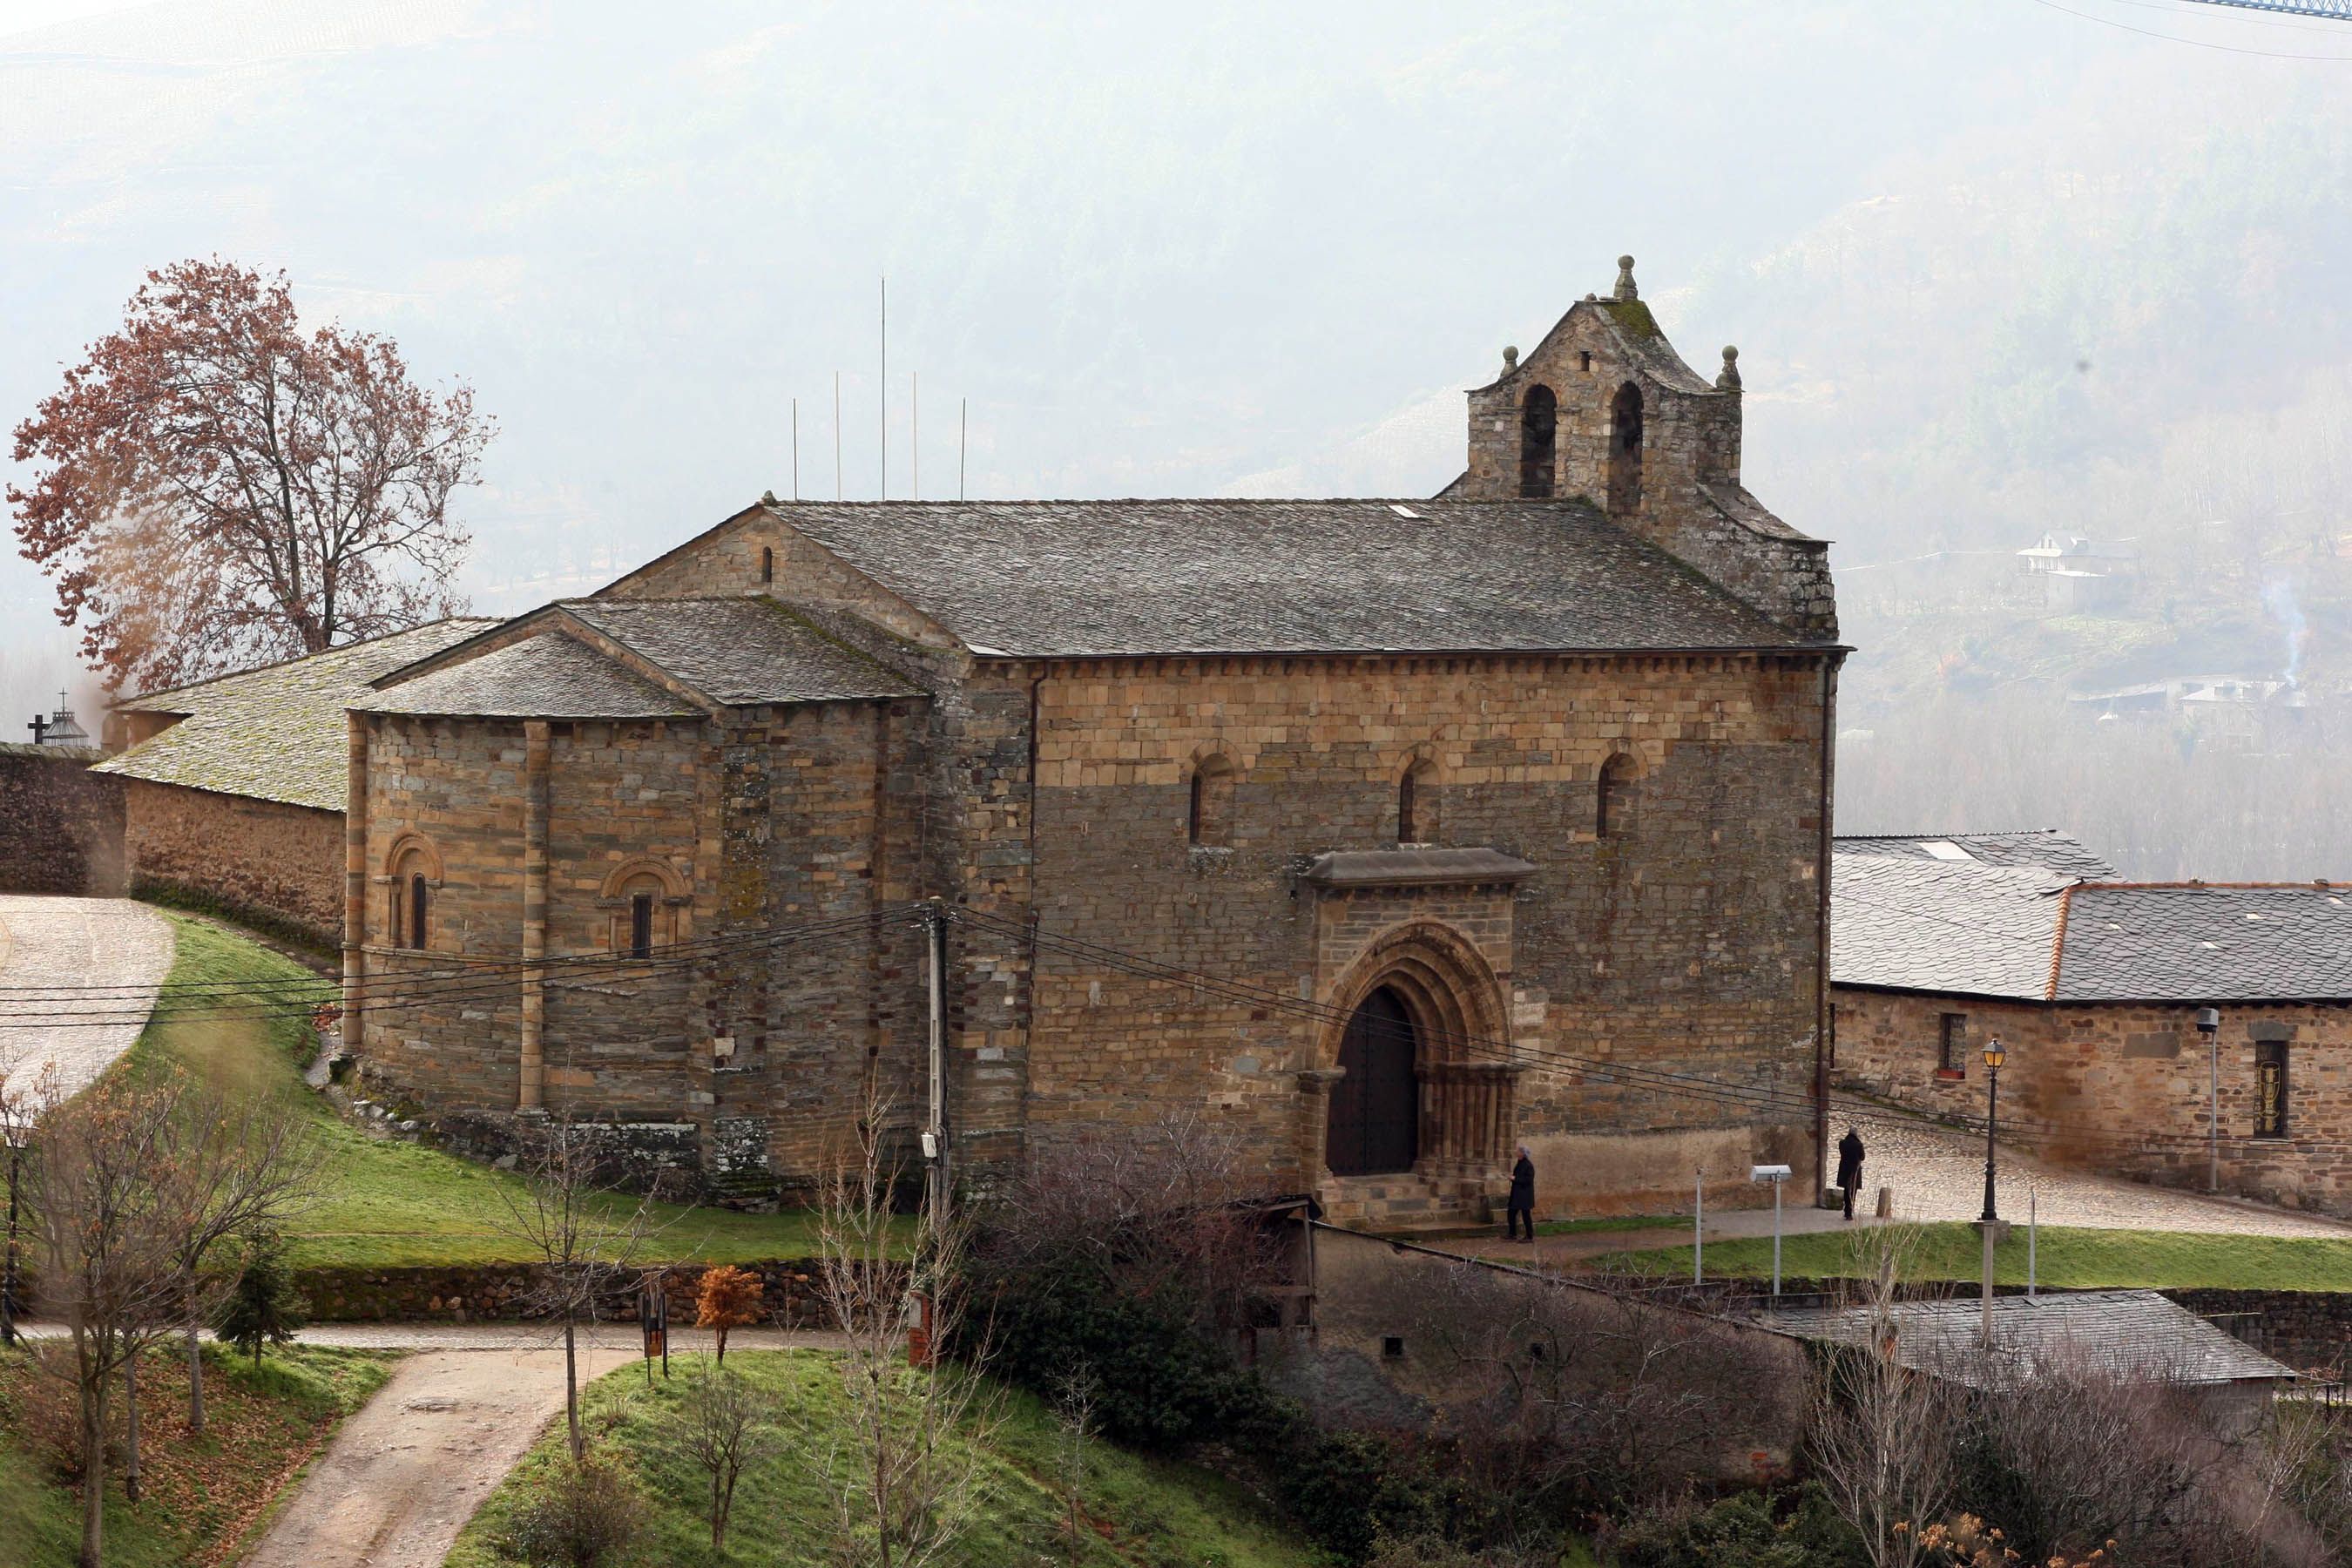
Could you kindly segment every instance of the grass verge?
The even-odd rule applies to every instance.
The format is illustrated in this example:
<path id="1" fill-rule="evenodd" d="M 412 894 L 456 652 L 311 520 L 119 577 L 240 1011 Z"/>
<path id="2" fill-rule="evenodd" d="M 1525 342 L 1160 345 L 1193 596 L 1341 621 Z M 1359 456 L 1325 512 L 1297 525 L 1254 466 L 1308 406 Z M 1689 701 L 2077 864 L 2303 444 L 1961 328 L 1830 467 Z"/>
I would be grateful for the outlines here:
<path id="1" fill-rule="evenodd" d="M 134 1507 L 121 1497 L 120 1474 L 110 1475 L 105 1529 L 106 1560 L 111 1568 L 205 1568 L 231 1560 L 273 1503 L 301 1473 L 340 1423 L 383 1384 L 395 1355 L 310 1346 L 274 1351 L 258 1367 L 216 1345 L 205 1346 L 207 1429 L 201 1436 L 185 1432 L 186 1368 L 176 1346 L 155 1348 L 142 1361 L 142 1500 Z M 0 1568 L 67 1568 L 79 1554 L 81 1502 L 77 1488 L 58 1479 L 39 1435 L 50 1422 L 36 1407 L 71 1411 L 71 1385 L 47 1377 L 22 1353 L 0 1356 Z"/>
<path id="2" fill-rule="evenodd" d="M 2035 1278 L 2051 1288 L 2203 1288 L 2318 1291 L 2352 1291 L 2352 1238 L 2342 1240 L 2042 1226 L 2035 1247 Z M 1870 1272 L 1865 1229 L 1859 1228 L 1784 1237 L 1782 1273 L 1798 1278 L 1859 1278 Z M 1972 1225 L 1956 1222 L 1920 1225 L 1906 1272 L 1913 1279 L 1965 1281 L 1981 1278 L 1981 1242 Z M 1707 1242 L 1705 1261 L 1709 1275 L 1766 1277 L 1771 1271 L 1772 1244 L 1769 1237 Z M 1685 1247 L 1612 1255 L 1596 1262 L 1604 1268 L 1688 1279 L 1692 1250 Z M 1996 1251 L 1996 1281 L 2021 1286 L 2027 1279 L 2028 1237 L 2020 1226 Z"/>
<path id="3" fill-rule="evenodd" d="M 335 988 L 292 960 L 202 920 L 170 915 L 178 942 L 169 984 L 259 986 L 268 1002 L 172 1001 L 168 992 L 131 1055 L 134 1064 L 176 1064 L 203 1078 L 284 1100 L 312 1119 L 329 1152 L 320 1201 L 289 1229 L 289 1254 L 296 1268 L 447 1266 L 528 1260 L 525 1253 L 498 1230 L 499 1188 L 515 1186 L 514 1177 L 422 1144 L 380 1139 L 343 1121 L 300 1080 L 314 1045 L 307 1016 L 310 1006 L 334 999 Z M 807 1256 L 814 1247 L 811 1222 L 803 1212 L 761 1215 L 662 1205 L 663 1231 L 648 1261 L 738 1262 Z"/>
<path id="4" fill-rule="evenodd" d="M 1076 1467 L 1069 1462 L 1063 1428 L 1045 1406 L 1018 1391 L 1006 1391 L 1003 1421 L 982 1441 L 980 1520 L 954 1561 L 972 1566 L 1034 1563 L 1233 1568 L 1305 1568 L 1322 1560 L 1237 1488 L 1197 1468 L 1139 1457 L 1098 1440 L 1087 1444 Z M 831 1439 L 846 1429 L 838 1358 L 821 1351 L 735 1352 L 725 1364 L 771 1394 L 783 1414 L 782 1451 L 740 1483 L 725 1553 L 710 1552 L 705 1510 L 709 1482 L 675 1448 L 685 1377 L 700 1357 L 679 1358 L 673 1379 L 648 1389 L 639 1367 L 614 1372 L 593 1386 L 595 1426 L 644 1483 L 649 1502 L 645 1532 L 628 1563 L 691 1568 L 715 1564 L 814 1565 L 834 1563 L 834 1507 L 823 1479 Z M 497 1544 L 520 1505 L 562 1455 L 561 1430 L 551 1432 L 475 1516 L 446 1561 L 451 1568 L 507 1568 Z M 1074 1539 L 1066 1525 L 1073 1479 L 1082 1524 Z"/>

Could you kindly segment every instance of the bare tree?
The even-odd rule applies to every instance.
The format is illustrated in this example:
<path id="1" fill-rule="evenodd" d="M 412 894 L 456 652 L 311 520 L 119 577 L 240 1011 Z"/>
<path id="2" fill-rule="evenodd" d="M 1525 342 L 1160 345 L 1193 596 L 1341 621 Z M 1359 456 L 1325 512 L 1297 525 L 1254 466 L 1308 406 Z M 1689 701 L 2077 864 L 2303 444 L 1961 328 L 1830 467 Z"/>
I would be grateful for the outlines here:
<path id="1" fill-rule="evenodd" d="M 61 1360 L 79 1394 L 84 1496 L 80 1568 L 100 1568 L 109 1389 L 156 1326 L 173 1321 L 177 1287 L 174 1250 L 185 1209 L 177 1194 L 175 1121 L 187 1101 L 184 1082 L 175 1076 L 147 1079 L 111 1074 L 39 1116 L 39 1156 L 32 1167 L 32 1209 L 43 1259 L 41 1291 L 47 1308 L 66 1321 L 71 1353 Z"/>
<path id="2" fill-rule="evenodd" d="M 825 1310 L 843 1342 L 840 1364 L 848 1417 L 829 1431 L 823 1471 L 836 1510 L 838 1553 L 844 1562 L 882 1568 L 921 1568 L 952 1554 L 975 1521 L 983 1448 L 1001 1416 L 1001 1400 L 979 1372 L 986 1358 L 985 1334 L 969 1332 L 963 1271 L 970 1235 L 966 1221 L 926 1204 L 908 1236 L 892 1210 L 900 1172 L 884 1151 L 891 1131 L 887 1105 L 869 1089 L 854 1145 L 838 1153 L 818 1216 L 819 1284 Z M 922 1355 L 907 1355 L 910 1326 L 924 1329 Z M 937 1350 L 958 1344 L 966 1364 L 953 1364 Z"/>
<path id="3" fill-rule="evenodd" d="M 1857 1239 L 1865 1268 L 1859 1305 L 1867 1311 L 1868 1344 L 1860 1347 L 1836 1346 L 1826 1349 L 1815 1382 L 1810 1443 L 1814 1468 L 1840 1513 L 1861 1537 L 1874 1568 L 1912 1568 L 1933 1560 L 1921 1531 L 1942 1519 L 1955 1494 L 1952 1430 L 1958 1409 L 1944 1384 L 1903 1365 L 1899 1354 L 1898 1289 L 1919 1244 L 1916 1229 L 1890 1225 L 1874 1227 Z"/>
<path id="4" fill-rule="evenodd" d="M 223 1241 L 234 1235 L 278 1230 L 311 1196 L 324 1156 L 324 1146 L 309 1134 L 308 1121 L 293 1108 L 281 1101 L 201 1090 L 182 1123 L 184 1142 L 183 1195 L 186 1222 L 173 1247 L 189 1379 L 188 1430 L 193 1434 L 205 1430 L 200 1332 L 235 1277 L 207 1270 L 208 1261 Z"/>
<path id="5" fill-rule="evenodd" d="M 780 1443 L 773 1404 L 744 1378 L 716 1364 L 705 1364 L 689 1378 L 683 1394 L 679 1447 L 709 1479 L 709 1522 L 713 1553 L 722 1551 L 737 1486 L 743 1472 L 778 1451 Z"/>
<path id="6" fill-rule="evenodd" d="M 499 1230 L 522 1246 L 540 1268 L 529 1303 L 560 1322 L 566 1360 L 566 1412 L 570 1450 L 575 1464 L 585 1452 L 579 1402 L 576 1330 L 583 1321 L 593 1321 L 598 1297 L 639 1260 L 658 1231 L 650 1194 L 629 1200 L 606 1177 L 616 1154 L 608 1129 L 559 1115 L 525 1135 L 525 1156 L 519 1163 L 520 1183 L 496 1186 L 500 1210 L 492 1217 Z"/>

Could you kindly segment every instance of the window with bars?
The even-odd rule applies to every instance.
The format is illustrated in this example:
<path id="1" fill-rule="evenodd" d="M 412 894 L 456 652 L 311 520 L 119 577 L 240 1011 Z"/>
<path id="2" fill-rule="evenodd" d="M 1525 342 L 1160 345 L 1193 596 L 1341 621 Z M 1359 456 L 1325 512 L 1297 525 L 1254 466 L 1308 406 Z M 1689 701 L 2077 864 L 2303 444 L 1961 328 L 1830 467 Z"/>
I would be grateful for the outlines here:
<path id="1" fill-rule="evenodd" d="M 1966 1014 L 1946 1013 L 1940 1016 L 1937 1066 L 1940 1071 L 1958 1075 L 1965 1075 L 1968 1047 Z"/>
<path id="2" fill-rule="evenodd" d="M 2284 1138 L 2288 1135 L 2289 1111 L 2288 1044 L 2282 1040 L 2261 1040 L 2256 1042 L 2256 1066 L 2254 1136 L 2258 1138 Z"/>

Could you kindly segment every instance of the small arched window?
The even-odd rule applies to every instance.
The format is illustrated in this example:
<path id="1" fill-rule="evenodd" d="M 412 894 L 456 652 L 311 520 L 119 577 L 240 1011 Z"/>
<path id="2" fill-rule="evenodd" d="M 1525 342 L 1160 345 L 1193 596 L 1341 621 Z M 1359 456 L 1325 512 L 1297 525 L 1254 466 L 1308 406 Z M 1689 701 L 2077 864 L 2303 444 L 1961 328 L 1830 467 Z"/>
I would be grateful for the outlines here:
<path id="1" fill-rule="evenodd" d="M 1233 826 L 1233 805 L 1235 773 L 1231 761 L 1222 755 L 1211 755 L 1198 762 L 1191 777 L 1188 808 L 1188 834 L 1190 843 L 1196 847 L 1223 847 L 1230 844 Z"/>
<path id="2" fill-rule="evenodd" d="M 654 945 L 655 896 L 650 890 L 632 893 L 630 901 L 628 947 L 629 956 L 640 959 L 651 957 Z"/>
<path id="3" fill-rule="evenodd" d="M 1543 499 L 1554 495 L 1554 459 L 1557 427 L 1557 402 L 1555 394 L 1547 386 L 1537 384 L 1529 389 L 1523 404 L 1519 493 L 1522 498 Z"/>
<path id="4" fill-rule="evenodd" d="M 774 565 L 774 552 L 772 547 L 763 546 L 761 551 L 760 563 L 760 580 L 762 584 L 772 584 L 773 580 Z"/>
<path id="5" fill-rule="evenodd" d="M 1439 804 L 1437 796 L 1435 767 L 1425 757 L 1410 763 L 1400 778 L 1398 788 L 1398 843 L 1402 844 L 1426 844 L 1439 842 Z"/>
<path id="6" fill-rule="evenodd" d="M 427 879 L 420 871 L 409 876 L 405 890 L 407 910 L 404 947 L 421 951 L 428 945 L 428 926 L 429 899 Z"/>
<path id="7" fill-rule="evenodd" d="M 1608 471 L 1608 509 L 1612 515 L 1626 515 L 1640 510 L 1643 475 L 1643 405 L 1640 389 L 1630 382 L 1621 386 L 1612 405 Z"/>
<path id="8" fill-rule="evenodd" d="M 1602 765 L 1598 777 L 1595 836 L 1601 839 L 1622 837 L 1634 826 L 1639 765 L 1634 758 L 1623 752 L 1612 755 Z"/>

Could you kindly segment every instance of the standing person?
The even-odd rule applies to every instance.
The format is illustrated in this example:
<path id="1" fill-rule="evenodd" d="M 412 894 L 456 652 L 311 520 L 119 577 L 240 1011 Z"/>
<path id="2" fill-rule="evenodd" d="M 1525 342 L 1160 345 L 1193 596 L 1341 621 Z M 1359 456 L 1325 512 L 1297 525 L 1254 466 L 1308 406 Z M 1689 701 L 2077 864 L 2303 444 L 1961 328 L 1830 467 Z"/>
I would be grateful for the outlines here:
<path id="1" fill-rule="evenodd" d="M 1523 1143 L 1517 1147 L 1507 1205 L 1507 1240 L 1523 1239 L 1531 1244 L 1534 1239 L 1532 1214 L 1534 1202 L 1536 1173 L 1528 1149 Z M 1522 1223 L 1525 1227 L 1524 1237 L 1518 1232 Z"/>
<path id="2" fill-rule="evenodd" d="M 1864 1147 L 1857 1130 L 1851 1125 L 1838 1145 L 1839 1160 L 1836 1181 L 1843 1191 L 1844 1220 L 1853 1220 L 1855 1192 L 1861 1182 L 1864 1155 Z"/>

